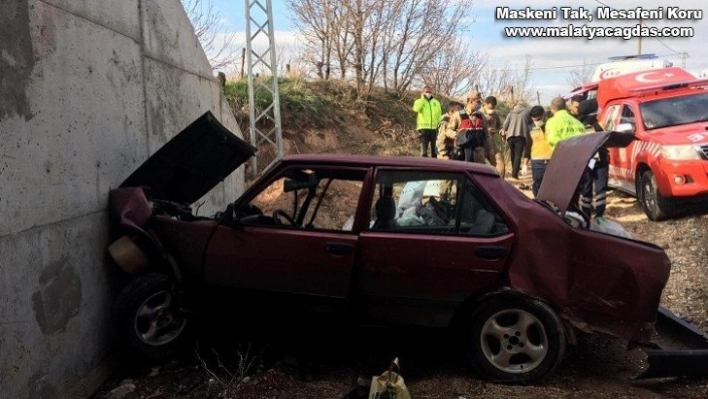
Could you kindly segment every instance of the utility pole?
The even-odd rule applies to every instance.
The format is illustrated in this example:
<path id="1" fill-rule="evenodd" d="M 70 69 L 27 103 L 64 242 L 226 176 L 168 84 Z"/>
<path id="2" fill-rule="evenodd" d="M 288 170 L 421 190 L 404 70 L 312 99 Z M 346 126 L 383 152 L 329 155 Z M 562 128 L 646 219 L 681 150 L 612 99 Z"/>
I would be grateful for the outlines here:
<path id="1" fill-rule="evenodd" d="M 540 93 L 541 92 L 537 91 L 537 104 L 540 105 L 541 105 L 540 97 Z"/>
<path id="2" fill-rule="evenodd" d="M 281 120 L 278 85 L 278 70 L 277 70 L 271 0 L 245 0 L 247 69 L 249 104 L 249 135 L 251 144 L 259 150 L 252 160 L 250 174 L 256 176 L 283 156 L 283 150 Z M 271 102 L 262 109 L 256 109 L 255 97 L 259 93 L 270 94 Z M 267 47 L 262 53 L 257 53 L 253 46 L 257 38 L 265 36 Z M 262 99 L 267 96 L 257 96 Z M 251 32 L 254 27 L 256 32 Z"/>
<path id="3" fill-rule="evenodd" d="M 642 53 L 642 38 L 641 34 L 638 38 L 638 55 L 641 55 Z M 640 29 L 643 23 L 643 19 L 641 17 L 639 20 Z"/>
<path id="4" fill-rule="evenodd" d="M 686 52 L 682 52 L 678 54 L 678 57 L 682 60 L 681 64 L 684 69 L 686 68 L 686 59 L 689 58 L 689 54 Z"/>

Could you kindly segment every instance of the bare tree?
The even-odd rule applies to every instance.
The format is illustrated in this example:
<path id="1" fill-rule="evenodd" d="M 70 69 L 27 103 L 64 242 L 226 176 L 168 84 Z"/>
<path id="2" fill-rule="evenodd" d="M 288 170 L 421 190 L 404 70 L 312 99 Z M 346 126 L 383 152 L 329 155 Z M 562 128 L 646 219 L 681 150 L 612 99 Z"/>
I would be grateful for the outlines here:
<path id="1" fill-rule="evenodd" d="M 402 93 L 409 89 L 412 83 L 423 71 L 446 43 L 452 38 L 465 34 L 467 25 L 472 22 L 460 23 L 461 17 L 469 18 L 472 0 L 397 0 L 405 2 L 399 17 L 391 21 L 396 24 L 397 40 L 393 43 L 395 49 L 391 56 L 390 68 L 392 72 L 392 86 L 398 93 Z"/>
<path id="2" fill-rule="evenodd" d="M 421 79 L 423 83 L 432 87 L 438 92 L 451 96 L 456 97 L 468 92 L 473 89 L 476 82 L 479 82 L 481 73 L 486 62 L 486 58 L 477 51 L 473 51 L 470 42 L 463 38 L 457 38 L 456 40 L 440 49 L 430 62 L 426 65 L 421 74 Z"/>
<path id="3" fill-rule="evenodd" d="M 582 65 L 578 67 L 571 70 L 566 78 L 567 83 L 571 86 L 572 90 L 573 89 L 580 86 L 587 82 L 591 79 L 594 69 L 592 65 L 588 64 L 585 58 Z"/>
<path id="4" fill-rule="evenodd" d="M 530 55 L 526 55 L 523 67 L 519 68 L 512 65 L 501 68 L 495 68 L 490 65 L 486 56 L 479 78 L 477 85 L 482 93 L 494 95 L 501 101 L 506 102 L 522 99 L 527 101 L 531 100 L 534 89 L 531 82 L 533 67 L 533 60 Z"/>
<path id="5" fill-rule="evenodd" d="M 225 29 L 221 16 L 215 11 L 211 0 L 181 0 L 184 8 L 192 24 L 196 35 L 203 49 L 207 56 L 213 70 L 222 69 L 234 66 L 238 60 L 240 45 L 234 45 L 236 40 L 236 32 L 230 32 Z"/>
<path id="6" fill-rule="evenodd" d="M 350 0 L 341 2 L 341 6 L 347 10 L 346 14 L 352 34 L 353 44 L 353 51 L 351 55 L 351 63 L 354 68 L 356 86 L 358 94 L 363 95 L 364 58 L 366 51 L 366 46 L 368 41 L 365 35 L 365 29 L 369 11 L 368 7 L 367 0 Z"/>
<path id="7" fill-rule="evenodd" d="M 333 0 L 286 0 L 286 3 L 293 12 L 295 25 L 299 28 L 299 33 L 301 37 L 301 41 L 309 51 L 309 55 L 312 57 L 310 61 L 316 68 L 319 79 L 329 79 L 332 67 L 331 59 L 334 50 L 335 30 L 334 30 L 336 2 Z"/>
<path id="8" fill-rule="evenodd" d="M 313 48 L 332 49 L 332 54 L 325 50 L 319 52 L 340 70 L 340 77 L 345 78 L 352 69 L 360 97 L 364 95 L 375 85 L 401 93 L 405 92 L 415 80 L 421 78 L 421 74 L 431 70 L 430 64 L 439 54 L 445 43 L 465 32 L 471 20 L 469 10 L 473 0 L 341 0 L 337 1 L 287 0 L 306 42 Z M 327 53 L 335 57 L 326 57 Z M 464 24 L 459 21 L 467 19 Z"/>
<path id="9" fill-rule="evenodd" d="M 333 12 L 333 45 L 337 60 L 337 66 L 340 72 L 340 79 L 345 79 L 350 66 L 348 62 L 352 54 L 354 43 L 352 33 L 348 26 L 349 21 L 348 12 L 345 8 L 340 6 L 335 8 Z"/>
<path id="10" fill-rule="evenodd" d="M 527 54 L 525 56 L 525 61 L 523 69 L 518 73 L 514 82 L 514 94 L 517 99 L 525 100 L 527 102 L 531 100 L 532 94 L 534 89 L 531 85 L 533 65 L 533 60 L 531 55 Z"/>
<path id="11" fill-rule="evenodd" d="M 499 101 L 509 101 L 511 98 L 511 89 L 513 86 L 513 81 L 514 79 L 513 72 L 507 69 L 495 69 L 486 67 L 486 62 L 484 67 L 483 67 L 476 85 L 479 91 L 485 94 L 497 96 Z"/>

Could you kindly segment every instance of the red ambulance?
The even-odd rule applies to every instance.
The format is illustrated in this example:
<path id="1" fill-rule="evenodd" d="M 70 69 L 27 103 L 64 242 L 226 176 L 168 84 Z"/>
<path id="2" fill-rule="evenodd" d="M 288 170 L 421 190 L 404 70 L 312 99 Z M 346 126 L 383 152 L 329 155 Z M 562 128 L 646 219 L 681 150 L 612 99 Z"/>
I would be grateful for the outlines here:
<path id="1" fill-rule="evenodd" d="M 650 220 L 661 220 L 670 218 L 688 201 L 708 201 L 708 89 L 708 79 L 696 77 L 688 71 L 675 67 L 629 73 L 597 82 L 598 120 L 603 128 L 633 134 L 636 140 L 626 148 L 610 149 L 609 185 L 637 197 Z"/>

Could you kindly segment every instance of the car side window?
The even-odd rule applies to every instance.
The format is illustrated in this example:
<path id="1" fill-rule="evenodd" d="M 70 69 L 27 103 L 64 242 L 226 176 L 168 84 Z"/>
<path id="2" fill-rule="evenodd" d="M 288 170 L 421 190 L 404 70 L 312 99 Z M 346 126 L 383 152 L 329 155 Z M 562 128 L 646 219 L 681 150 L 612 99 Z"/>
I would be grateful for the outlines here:
<path id="1" fill-rule="evenodd" d="M 500 217 L 475 188 L 473 184 L 463 174 L 410 171 L 380 171 L 377 175 L 375 192 L 371 202 L 372 206 L 369 224 L 370 230 L 415 233 L 453 235 L 491 235 L 508 231 Z"/>
<path id="2" fill-rule="evenodd" d="M 252 199 L 248 205 L 251 213 L 243 219 L 244 224 L 267 225 L 288 228 L 347 231 L 352 229 L 366 171 L 346 169 L 338 170 L 290 168 L 280 177 L 274 180 Z"/>
<path id="3" fill-rule="evenodd" d="M 378 171 L 376 182 L 376 188 L 372 202 L 369 226 L 372 230 L 391 230 L 437 234 L 454 233 L 456 217 L 457 194 L 463 178 L 462 174 L 413 171 Z"/>
<path id="4" fill-rule="evenodd" d="M 490 236 L 508 233 L 509 229 L 506 223 L 490 202 L 471 181 L 467 179 L 462 190 L 460 197 L 460 201 L 459 234 L 477 236 Z"/>

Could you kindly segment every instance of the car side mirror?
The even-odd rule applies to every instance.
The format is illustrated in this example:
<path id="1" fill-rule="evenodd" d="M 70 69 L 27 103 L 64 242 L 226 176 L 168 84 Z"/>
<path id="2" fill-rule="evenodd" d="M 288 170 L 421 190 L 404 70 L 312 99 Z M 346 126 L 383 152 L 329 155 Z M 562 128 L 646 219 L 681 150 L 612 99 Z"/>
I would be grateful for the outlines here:
<path id="1" fill-rule="evenodd" d="M 220 212 L 215 215 L 215 219 L 221 224 L 228 226 L 234 226 L 238 224 L 238 220 L 234 216 L 234 203 L 229 203 L 226 208 L 225 212 Z"/>
<path id="2" fill-rule="evenodd" d="M 627 123 L 621 123 L 616 126 L 614 130 L 614 131 L 622 133 L 634 133 L 635 131 L 635 124 L 630 122 L 625 122 Z"/>
<path id="3" fill-rule="evenodd" d="M 286 179 L 284 183 L 284 192 L 289 192 L 305 188 L 310 189 L 317 187 L 319 181 L 314 174 L 308 176 L 306 180 L 302 180 Z"/>

